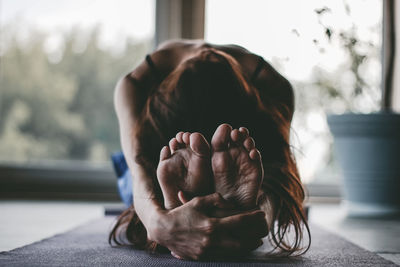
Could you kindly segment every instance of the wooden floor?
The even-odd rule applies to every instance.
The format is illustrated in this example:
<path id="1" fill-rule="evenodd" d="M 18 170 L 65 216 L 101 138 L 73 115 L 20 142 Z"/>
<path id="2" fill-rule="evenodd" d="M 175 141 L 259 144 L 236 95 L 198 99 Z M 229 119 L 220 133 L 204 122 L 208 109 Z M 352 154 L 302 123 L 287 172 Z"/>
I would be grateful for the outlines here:
<path id="1" fill-rule="evenodd" d="M 59 233 L 62 233 L 89 221 L 104 216 L 104 205 L 114 205 L 116 203 L 48 201 L 0 201 L 0 251 L 6 251 L 47 238 Z M 349 219 L 345 217 L 344 211 L 340 205 L 336 204 L 312 204 L 310 211 L 310 221 L 324 227 L 329 230 L 370 251 L 377 253 L 383 257 L 400 265 L 400 220 L 356 219 Z"/>

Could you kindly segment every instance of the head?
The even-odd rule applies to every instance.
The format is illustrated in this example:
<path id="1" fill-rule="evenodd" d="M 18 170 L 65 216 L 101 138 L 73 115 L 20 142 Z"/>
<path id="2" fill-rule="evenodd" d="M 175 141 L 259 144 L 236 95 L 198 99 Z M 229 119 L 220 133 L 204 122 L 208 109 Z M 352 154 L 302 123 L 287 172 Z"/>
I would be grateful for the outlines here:
<path id="1" fill-rule="evenodd" d="M 304 193 L 289 145 L 289 136 L 290 122 L 276 107 L 283 104 L 267 105 L 261 100 L 259 91 L 247 80 L 236 60 L 226 53 L 208 48 L 201 51 L 195 56 L 187 60 L 177 67 L 148 98 L 146 105 L 134 134 L 139 144 L 136 161 L 143 166 L 148 173 L 157 183 L 156 172 L 160 150 L 178 131 L 201 132 L 209 141 L 217 127 L 223 123 L 227 123 L 236 128 L 243 126 L 249 129 L 261 153 L 266 176 L 262 185 L 263 191 L 269 193 L 261 197 L 274 207 L 273 219 L 278 223 L 272 227 L 270 235 L 272 243 L 282 251 L 291 253 L 299 250 L 302 237 L 302 223 L 306 224 L 302 210 L 302 203 L 304 199 Z M 293 245 L 286 241 L 284 237 L 289 227 L 294 227 L 297 234 Z M 162 200 L 162 192 L 158 189 L 158 195 Z M 136 220 L 135 228 L 139 229 Z M 131 238 L 131 242 L 136 240 Z"/>

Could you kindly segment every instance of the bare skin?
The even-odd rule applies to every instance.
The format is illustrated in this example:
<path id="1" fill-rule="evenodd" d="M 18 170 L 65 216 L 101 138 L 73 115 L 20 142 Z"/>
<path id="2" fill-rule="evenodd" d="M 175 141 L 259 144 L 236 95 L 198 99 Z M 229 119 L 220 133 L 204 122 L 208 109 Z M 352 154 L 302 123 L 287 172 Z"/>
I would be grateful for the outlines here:
<path id="1" fill-rule="evenodd" d="M 198 133 L 179 132 L 176 137 L 170 140 L 169 145 L 164 147 L 161 151 L 160 156 L 160 161 L 157 170 L 157 175 L 164 197 L 164 205 L 166 209 L 174 209 L 182 204 L 178 197 L 178 192 L 182 191 L 187 198 L 209 194 L 213 191 L 212 180 L 212 171 L 210 161 L 210 146 L 204 137 Z"/>
<path id="2" fill-rule="evenodd" d="M 152 88 L 159 85 L 147 63 L 143 61 L 139 66 L 120 80 L 115 89 L 114 98 L 116 111 L 119 123 L 122 147 L 129 167 L 136 171 L 133 173 L 135 210 L 146 228 L 149 239 L 167 247 L 183 258 L 196 259 L 208 256 L 210 251 L 231 255 L 241 251 L 250 251 L 260 242 L 260 238 L 266 235 L 266 220 L 259 216 L 263 212 L 243 212 L 239 214 L 216 219 L 215 216 L 209 216 L 207 212 L 212 203 L 222 202 L 219 197 L 214 194 L 195 198 L 172 210 L 167 210 L 157 196 L 155 188 L 159 186 L 154 183 L 151 175 L 139 164 L 134 161 L 137 154 L 138 140 L 132 137 L 133 130 L 140 121 L 141 114 Z M 258 56 L 238 46 L 224 46 L 208 44 L 202 41 L 184 40 L 178 40 L 164 43 L 150 55 L 162 77 L 165 77 L 185 61 L 195 56 L 204 49 L 213 48 L 223 51 L 235 58 L 246 76 L 250 77 L 254 71 L 258 61 Z M 293 109 L 293 94 L 289 83 L 266 62 L 254 84 L 260 91 L 260 99 L 274 99 L 288 104 Z M 233 236 L 231 232 L 224 232 L 228 228 L 235 233 L 243 232 L 238 236 Z M 256 220 L 259 224 L 252 223 L 251 230 L 248 226 L 251 218 Z M 196 225 L 182 218 L 192 217 Z M 137 80 L 141 86 L 137 86 L 131 79 Z M 211 226 L 204 229 L 203 224 Z M 258 235 L 251 235 L 256 230 Z M 203 249 L 198 251 L 199 246 Z M 214 242 L 204 242 L 210 240 Z"/>
<path id="3" fill-rule="evenodd" d="M 210 147 L 205 139 L 201 134 L 197 133 L 190 134 L 181 132 L 177 134 L 176 138 L 171 139 L 169 146 L 164 147 L 161 152 L 159 165 L 157 170 L 157 174 L 164 198 L 164 204 L 166 209 L 171 209 L 179 206 L 183 203 L 187 202 L 187 196 L 196 196 L 208 193 L 215 185 L 215 191 L 221 194 L 224 199 L 231 203 L 231 208 L 235 210 L 250 210 L 256 208 L 257 204 L 257 197 L 263 177 L 263 170 L 260 153 L 255 147 L 254 140 L 250 137 L 247 129 L 243 127 L 233 130 L 231 126 L 227 124 L 222 124 L 217 129 L 212 139 L 212 156 L 210 156 Z M 212 175 L 214 178 L 214 186 L 212 186 Z M 177 194 L 182 190 L 184 194 Z"/>
<path id="4" fill-rule="evenodd" d="M 200 133 L 179 132 L 176 137 L 171 139 L 168 146 L 163 147 L 160 154 L 160 160 L 157 170 L 157 175 L 164 197 L 164 207 L 172 213 L 190 205 L 197 205 L 199 198 L 194 196 L 207 194 L 215 188 L 216 194 L 205 196 L 213 200 L 211 205 L 201 208 L 207 213 L 215 217 L 224 217 L 240 213 L 240 210 L 250 210 L 257 207 L 257 197 L 263 177 L 263 170 L 260 153 L 255 147 L 254 142 L 247 129 L 243 127 L 233 130 L 229 124 L 222 124 L 217 129 L 212 139 L 212 149 Z M 203 249 L 197 253 L 212 258 L 231 255 L 232 250 L 219 250 L 219 255 L 213 255 L 215 242 L 224 242 L 232 247 L 235 241 L 226 238 L 222 240 L 215 234 L 216 239 L 202 238 L 192 239 L 191 246 L 199 239 L 207 241 L 210 246 L 204 246 L 204 241 L 194 246 Z M 227 235 L 237 238 L 242 236 L 243 244 L 247 242 L 246 237 L 251 240 L 260 236 L 259 229 L 264 229 L 264 234 L 268 232 L 267 224 L 256 226 L 254 231 L 242 231 L 242 228 L 231 230 L 227 227 L 223 228 Z M 192 234 L 203 236 L 202 231 L 198 233 L 194 230 L 198 228 L 207 230 L 207 226 L 201 224 L 203 218 L 198 218 L 198 214 L 187 215 L 177 221 L 183 221 L 192 226 Z M 181 259 L 187 258 L 188 255 L 177 250 L 170 253 L 175 257 Z M 178 230 L 169 242 L 173 242 L 180 237 L 182 231 L 186 236 L 186 231 Z M 252 246 L 246 245 L 250 250 L 258 247 L 263 242 L 259 242 Z M 248 224 L 255 226 L 260 223 L 249 218 Z M 238 249 L 235 253 L 240 255 L 246 251 Z M 265 214 L 260 212 L 259 218 L 264 218 Z M 197 259 L 194 255 L 188 257 Z M 179 217 L 178 213 L 173 217 Z"/>
<path id="5" fill-rule="evenodd" d="M 222 124 L 217 129 L 212 139 L 212 166 L 214 177 L 216 192 L 220 193 L 222 197 L 232 203 L 240 209 L 245 210 L 255 209 L 257 205 L 258 195 L 263 178 L 263 169 L 260 152 L 255 148 L 255 144 L 253 138 L 249 137 L 249 131 L 243 127 L 232 130 L 231 126 L 227 124 Z"/>

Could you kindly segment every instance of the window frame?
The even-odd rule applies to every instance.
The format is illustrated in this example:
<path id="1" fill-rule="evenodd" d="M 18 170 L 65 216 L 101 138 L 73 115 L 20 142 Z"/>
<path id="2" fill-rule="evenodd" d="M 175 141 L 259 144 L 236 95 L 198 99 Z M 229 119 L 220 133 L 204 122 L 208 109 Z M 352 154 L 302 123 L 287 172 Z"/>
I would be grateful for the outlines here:
<path id="1" fill-rule="evenodd" d="M 116 183 L 117 180 L 111 166 L 94 166 L 84 163 L 69 162 L 52 166 L 44 164 L 11 164 L 6 163 L 0 164 L 0 199 L 47 199 L 106 200 L 115 201 L 119 199 Z M 156 0 L 155 47 L 165 40 L 182 38 L 193 39 L 204 39 L 205 20 L 205 0 Z M 341 192 L 339 185 L 331 185 L 312 183 L 305 185 L 306 191 L 310 199 L 318 199 L 319 203 L 323 199 L 336 202 L 340 200 Z M 387 43 L 387 35 L 383 30 L 382 34 L 383 50 Z M 385 77 L 385 67 L 381 75 Z M 382 1 L 384 6 L 386 1 Z"/>
<path id="2" fill-rule="evenodd" d="M 78 163 L 74 161 L 72 162 L 63 162 L 55 165 L 39 164 L 24 164 L 20 163 L 10 164 L 0 164 L 0 199 L 63 199 L 86 200 L 94 200 L 115 201 L 119 199 L 115 175 L 110 166 L 95 166 L 85 163 Z"/>
<path id="3" fill-rule="evenodd" d="M 50 165 L 45 162 L 36 164 L 28 163 L 0 163 L 0 199 L 63 199 L 86 200 L 119 201 L 117 185 L 117 178 L 110 164 L 106 166 L 95 166 L 88 162 L 66 161 L 60 161 L 60 164 Z M 205 0 L 156 0 L 155 31 L 155 48 L 162 42 L 171 39 L 187 38 L 188 39 L 202 39 L 204 35 L 204 28 Z"/>

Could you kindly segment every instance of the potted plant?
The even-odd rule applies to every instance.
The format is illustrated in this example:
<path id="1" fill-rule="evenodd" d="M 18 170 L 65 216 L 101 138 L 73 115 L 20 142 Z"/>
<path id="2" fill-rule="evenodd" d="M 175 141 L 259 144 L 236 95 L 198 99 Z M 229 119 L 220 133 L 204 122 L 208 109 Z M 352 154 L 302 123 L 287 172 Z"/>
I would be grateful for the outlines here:
<path id="1" fill-rule="evenodd" d="M 381 108 L 380 112 L 365 114 L 349 113 L 328 116 L 328 125 L 334 137 L 334 145 L 337 158 L 342 170 L 343 180 L 343 198 L 349 216 L 378 217 L 400 214 L 400 162 L 398 156 L 400 149 L 400 115 L 392 111 L 393 76 L 395 53 L 395 41 L 394 0 L 383 1 L 383 27 L 382 62 L 383 74 L 381 86 L 382 92 Z M 349 40 L 354 42 L 358 40 Z"/>

